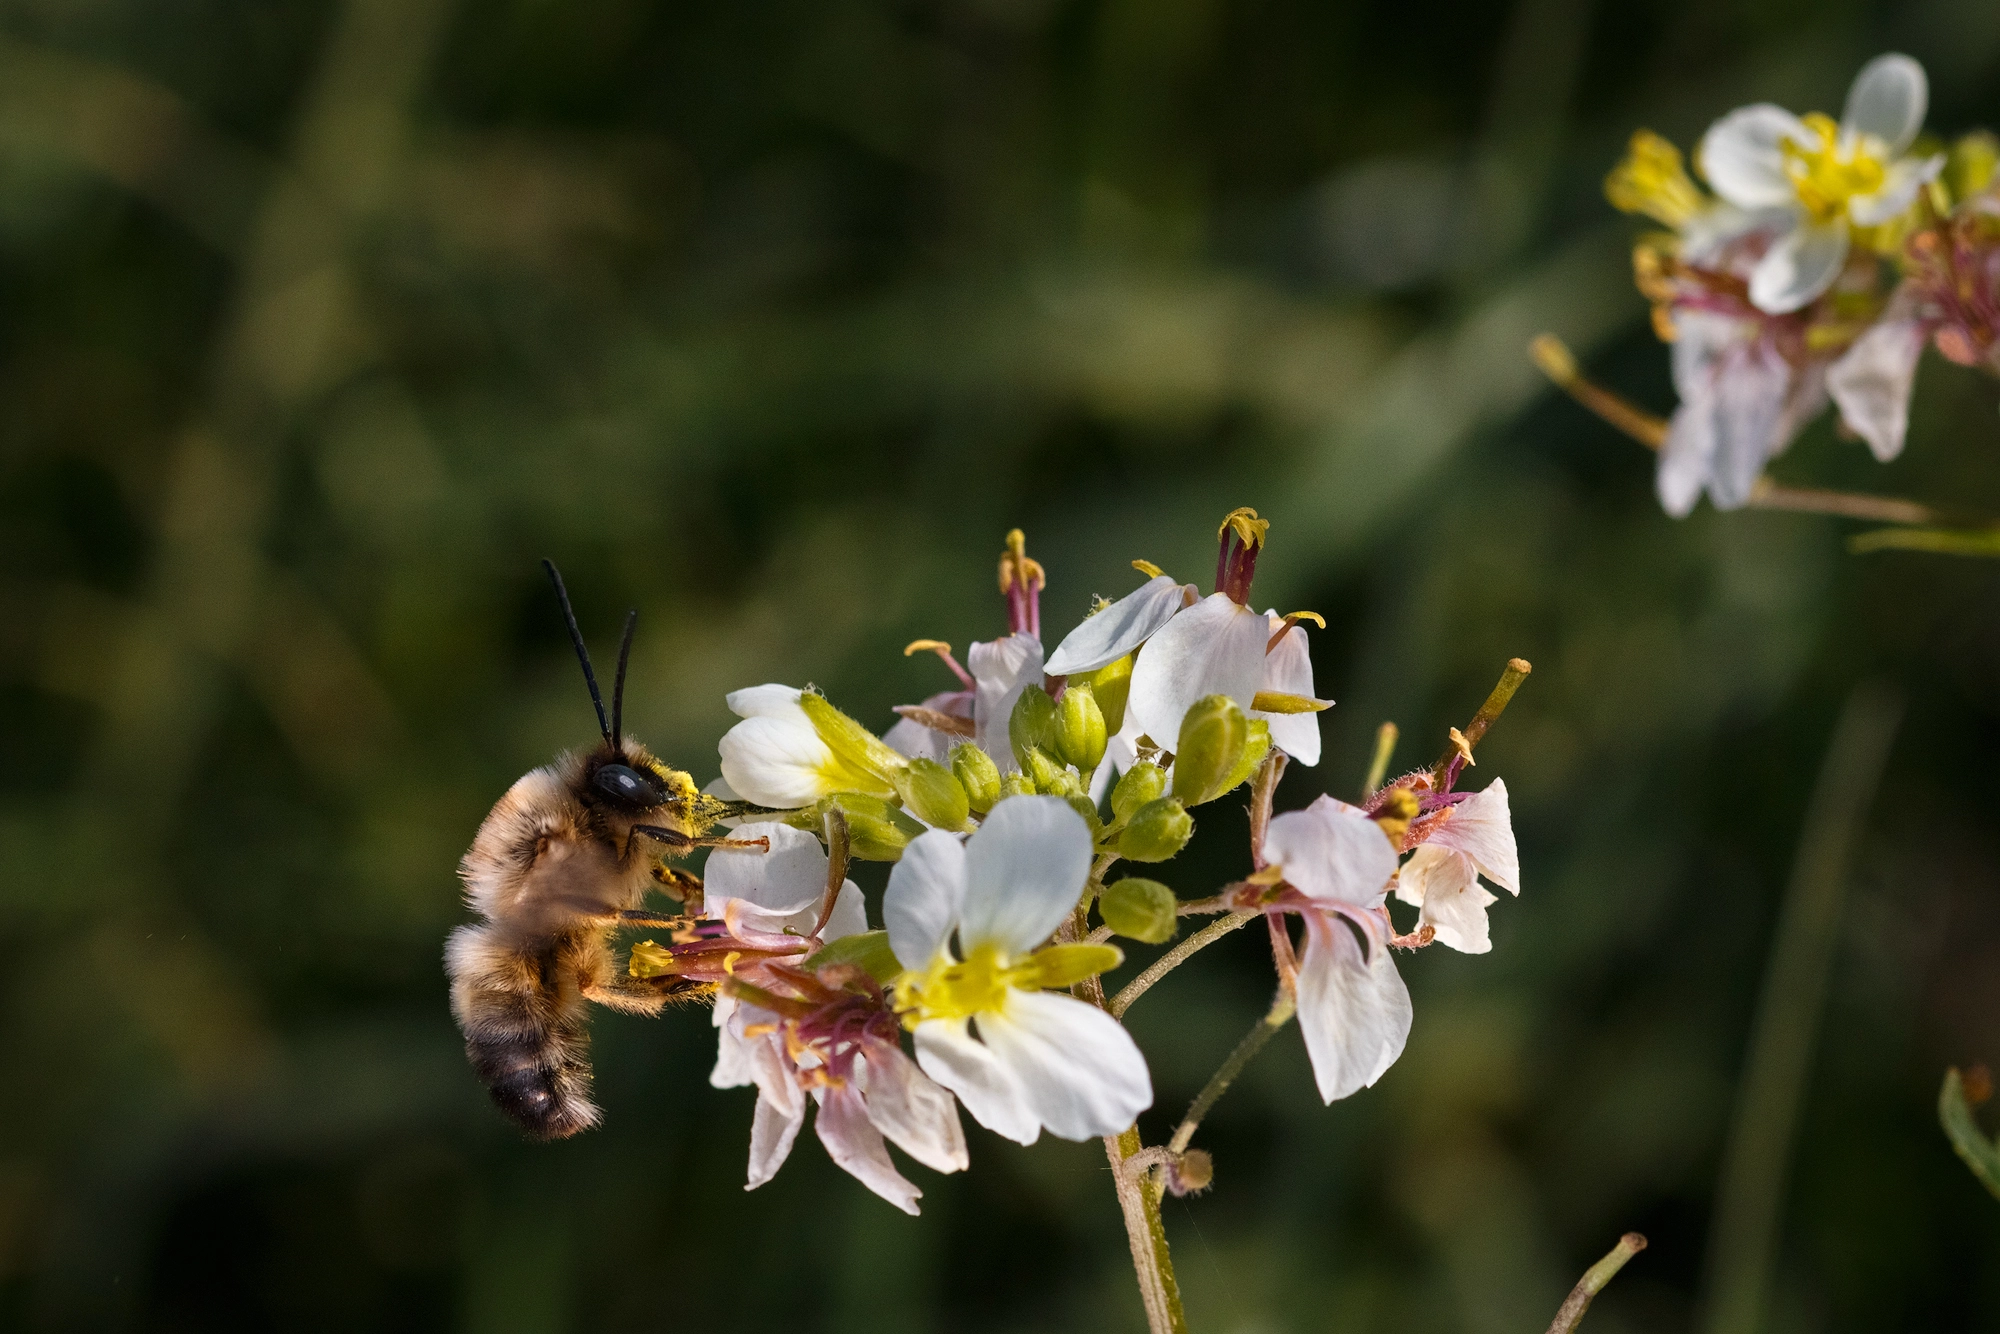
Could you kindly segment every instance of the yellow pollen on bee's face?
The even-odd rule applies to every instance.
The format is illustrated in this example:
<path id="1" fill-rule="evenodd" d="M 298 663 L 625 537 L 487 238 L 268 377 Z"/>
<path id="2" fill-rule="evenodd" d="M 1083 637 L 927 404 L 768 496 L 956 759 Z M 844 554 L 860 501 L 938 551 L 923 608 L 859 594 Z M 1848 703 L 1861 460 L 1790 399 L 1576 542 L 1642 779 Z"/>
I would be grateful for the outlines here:
<path id="1" fill-rule="evenodd" d="M 1003 1007 L 1009 989 L 1035 987 L 1038 970 L 1031 961 L 1014 966 L 994 945 L 983 945 L 973 950 L 963 962 L 942 954 L 924 972 L 907 972 L 896 982 L 896 1007 L 910 1026 L 927 1019 L 959 1019 Z"/>
<path id="2" fill-rule="evenodd" d="M 1813 114 L 1801 118 L 1816 138 L 1810 145 L 1788 140 L 1781 145 L 1786 172 L 1802 205 L 1819 221 L 1831 221 L 1843 214 L 1851 198 L 1879 191 L 1886 177 L 1886 162 L 1872 151 L 1869 141 L 1857 140 L 1844 152 L 1838 125 L 1825 115 Z"/>

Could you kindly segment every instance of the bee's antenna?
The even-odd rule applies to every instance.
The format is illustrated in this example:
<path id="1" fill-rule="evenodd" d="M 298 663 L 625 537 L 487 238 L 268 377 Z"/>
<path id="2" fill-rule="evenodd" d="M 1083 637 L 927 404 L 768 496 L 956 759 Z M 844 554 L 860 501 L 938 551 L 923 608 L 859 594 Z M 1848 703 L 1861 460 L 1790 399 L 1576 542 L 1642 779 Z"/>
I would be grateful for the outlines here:
<path id="1" fill-rule="evenodd" d="M 611 744 L 613 752 L 622 755 L 622 698 L 626 677 L 627 664 L 637 618 L 637 608 L 628 611 L 621 640 L 614 686 L 611 720 Z"/>
<path id="2" fill-rule="evenodd" d="M 575 651 L 583 670 L 600 725 L 600 732 L 608 742 L 611 737 L 611 730 L 606 720 L 605 710 L 589 656 L 561 576 L 552 560 L 544 559 L 542 563 L 555 588 Z"/>

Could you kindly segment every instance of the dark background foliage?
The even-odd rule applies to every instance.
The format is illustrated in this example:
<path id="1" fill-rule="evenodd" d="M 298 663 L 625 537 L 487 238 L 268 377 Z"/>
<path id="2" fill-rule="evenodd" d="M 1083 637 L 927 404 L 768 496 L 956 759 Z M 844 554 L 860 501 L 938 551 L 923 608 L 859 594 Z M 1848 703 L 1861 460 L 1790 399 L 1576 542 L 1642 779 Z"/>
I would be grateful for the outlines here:
<path id="1" fill-rule="evenodd" d="M 751 1097 L 706 1086 L 713 1037 L 702 1012 L 596 1021 L 604 1129 L 555 1147 L 523 1144 L 484 1102 L 447 1012 L 438 955 L 461 909 L 452 866 L 486 807 L 519 772 L 590 736 L 590 713 L 535 559 L 559 559 L 601 654 L 628 604 L 642 608 L 629 712 L 635 732 L 707 781 L 733 686 L 810 679 L 874 725 L 942 680 L 904 641 L 995 634 L 994 557 L 1014 524 L 1049 567 L 1052 627 L 1132 585 L 1132 556 L 1203 578 L 1220 514 L 1249 503 L 1275 522 L 1259 598 L 1329 616 L 1314 644 L 1328 758 L 1287 778 L 1286 802 L 1356 789 L 1377 722 L 1401 722 L 1406 764 L 1426 759 L 1514 653 L 1538 670 L 1480 757 L 1513 788 L 1527 892 L 1496 907 L 1493 954 L 1406 959 L 1418 1020 L 1408 1052 L 1375 1089 L 1322 1108 L 1294 1035 L 1277 1042 L 1204 1129 L 1218 1185 L 1167 1213 L 1197 1330 L 1532 1331 L 1622 1229 L 1654 1241 L 1589 1317 L 1593 1331 L 1682 1331 L 1699 1319 L 1711 1202 L 1776 910 L 1827 735 L 1850 687 L 1884 679 L 1909 711 L 1861 844 L 1784 1197 L 1769 1329 L 1996 1328 L 2000 1211 L 1949 1155 L 1931 1108 L 1943 1066 L 2000 1054 L 1993 751 L 2000 738 L 2000 566 L 1917 556 L 1849 557 L 1839 521 L 1771 513 L 1661 517 L 1646 455 L 1543 389 L 1522 353 L 1538 328 L 1561 331 L 1606 379 L 1662 410 L 1672 395 L 1599 180 L 1637 124 L 1690 143 L 1713 115 L 1755 98 L 1835 110 L 1858 63 L 1891 46 L 1927 62 L 1940 129 L 1999 120 L 2000 10 L 1980 2 L 1313 5 L 1296 0 L 835 0 L 742 4 L 5 0 L 0 22 L 0 893 L 8 1093 L 0 1112 L 0 1323 L 12 1328 L 1094 1330 L 1140 1324 L 1100 1149 L 972 1135 L 973 1171 L 922 1182 L 926 1213 L 906 1220 L 831 1167 L 809 1137 L 768 1188 L 741 1191 Z M 1783 479 L 2000 507 L 1993 384 L 1933 360 L 1923 370 L 1908 456 L 1883 469 L 1821 422 L 1777 467 Z M 1164 1129 L 1268 998 L 1268 954 L 1249 931 L 1207 953 L 1133 1011 Z M 1241 803 L 1217 803 L 1168 881 L 1195 896 L 1243 867 Z"/>

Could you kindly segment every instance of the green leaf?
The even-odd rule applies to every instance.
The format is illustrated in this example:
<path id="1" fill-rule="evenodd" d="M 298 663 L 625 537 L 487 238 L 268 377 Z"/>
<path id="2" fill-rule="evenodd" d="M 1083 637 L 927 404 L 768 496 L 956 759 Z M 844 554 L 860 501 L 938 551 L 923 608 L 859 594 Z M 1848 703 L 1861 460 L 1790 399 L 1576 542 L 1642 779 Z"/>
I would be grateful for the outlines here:
<path id="1" fill-rule="evenodd" d="M 873 930 L 843 937 L 828 944 L 805 961 L 805 966 L 815 969 L 844 964 L 859 967 L 879 984 L 888 985 L 905 970 L 889 945 L 886 930 Z"/>

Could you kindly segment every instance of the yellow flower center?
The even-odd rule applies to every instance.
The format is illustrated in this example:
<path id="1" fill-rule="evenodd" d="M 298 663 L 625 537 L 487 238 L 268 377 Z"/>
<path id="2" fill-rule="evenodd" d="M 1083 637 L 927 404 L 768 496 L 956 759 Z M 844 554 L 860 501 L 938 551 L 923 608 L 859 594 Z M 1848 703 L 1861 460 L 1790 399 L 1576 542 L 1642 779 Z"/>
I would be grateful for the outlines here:
<path id="1" fill-rule="evenodd" d="M 991 944 L 974 948 L 963 962 L 941 953 L 926 970 L 905 972 L 894 985 L 894 1006 L 908 1029 L 930 1019 L 962 1019 L 1004 1007 L 1009 990 L 1033 991 L 1048 988 L 1063 988 L 1119 965 L 1123 958 L 1121 950 L 1107 945 L 1072 944 L 1047 946 L 1015 962 Z"/>
<path id="2" fill-rule="evenodd" d="M 1680 151 L 1669 141 L 1643 128 L 1632 136 L 1627 155 L 1605 180 L 1605 191 L 1610 202 L 1622 211 L 1649 216 L 1678 230 L 1707 206 L 1708 201 L 1687 174 Z"/>
<path id="3" fill-rule="evenodd" d="M 1847 155 L 1843 157 L 1839 128 L 1831 118 L 1817 112 L 1801 118 L 1815 137 L 1813 144 L 1801 144 L 1788 140 L 1781 145 L 1786 171 L 1803 206 L 1819 221 L 1830 222 L 1844 214 L 1852 197 L 1873 193 L 1882 187 L 1886 174 L 1886 162 L 1869 151 L 1866 141 L 1858 140 L 1848 147 Z"/>

